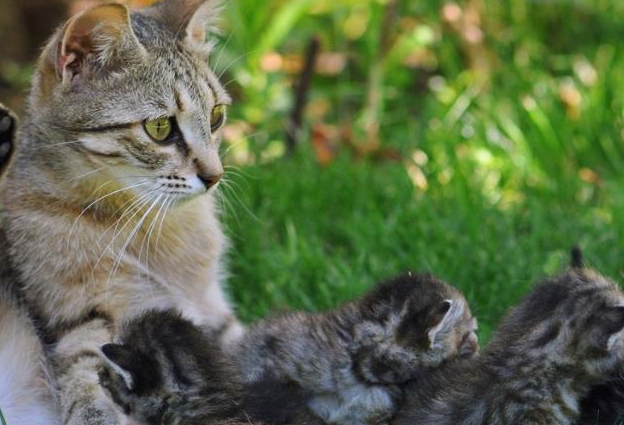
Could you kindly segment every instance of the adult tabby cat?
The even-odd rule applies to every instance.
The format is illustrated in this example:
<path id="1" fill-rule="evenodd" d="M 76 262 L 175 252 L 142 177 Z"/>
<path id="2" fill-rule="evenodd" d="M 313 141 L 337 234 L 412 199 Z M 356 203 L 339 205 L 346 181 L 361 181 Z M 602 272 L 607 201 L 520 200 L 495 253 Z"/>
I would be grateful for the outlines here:
<path id="1" fill-rule="evenodd" d="M 592 387 L 607 381 L 624 358 L 624 296 L 615 284 L 590 270 L 576 267 L 539 285 L 503 320 L 490 344 L 480 358 L 454 364 L 433 373 L 424 384 L 407 386 L 405 397 L 407 401 L 394 419 L 393 425 L 435 424 L 440 425 L 572 425 L 580 418 L 580 402 L 589 392 Z"/>
<path id="2" fill-rule="evenodd" d="M 225 240 L 215 210 L 213 194 L 223 170 L 218 153 L 226 106 L 231 101 L 206 62 L 211 44 L 207 30 L 215 20 L 216 6 L 214 0 L 167 0 L 132 14 L 120 4 L 100 5 L 72 18 L 52 36 L 38 63 L 28 101 L 28 111 L 17 134 L 18 151 L 0 189 L 2 230 L 6 242 L 1 261 L 12 269 L 7 285 L 16 290 L 45 337 L 57 384 L 62 422 L 71 425 L 116 425 L 127 421 L 97 384 L 98 348 L 111 340 L 111 333 L 121 321 L 144 310 L 177 308 L 196 323 L 217 331 L 224 346 L 238 339 L 242 333 L 221 288 Z M 31 424 L 32 417 L 17 415 L 6 418 L 11 425 Z M 27 362 L 32 357 L 16 344 L 12 356 Z M 3 350 L 18 342 L 2 340 Z M 0 329 L 4 329 L 8 319 L 3 315 Z M 29 388 L 12 388 L 16 394 Z"/>
<path id="3" fill-rule="evenodd" d="M 401 403 L 401 384 L 410 380 L 424 381 L 430 372 L 459 358 L 469 358 L 477 354 L 476 320 L 472 316 L 465 299 L 459 291 L 429 275 L 409 274 L 386 281 L 362 297 L 331 311 L 317 314 L 295 312 L 256 323 L 241 340 L 233 354 L 226 356 L 216 347 L 210 334 L 204 333 L 174 312 L 151 312 L 125 325 L 117 344 L 108 344 L 101 348 L 109 366 L 100 373 L 100 382 L 131 417 L 141 425 L 205 425 L 247 420 L 274 425 L 328 424 L 349 425 L 375 425 L 387 423 Z"/>

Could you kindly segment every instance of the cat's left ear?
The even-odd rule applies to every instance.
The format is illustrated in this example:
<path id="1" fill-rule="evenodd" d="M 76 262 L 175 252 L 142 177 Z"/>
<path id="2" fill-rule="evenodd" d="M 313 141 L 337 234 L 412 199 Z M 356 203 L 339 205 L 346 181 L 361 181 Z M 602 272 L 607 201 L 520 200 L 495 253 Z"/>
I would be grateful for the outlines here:
<path id="1" fill-rule="evenodd" d="M 223 0 L 164 0 L 141 12 L 144 14 L 153 17 L 162 23 L 179 38 L 184 40 L 190 46 L 202 49 L 208 49 L 213 45 L 208 39 L 209 32 L 216 32 L 215 26 L 222 9 Z"/>
<path id="2" fill-rule="evenodd" d="M 132 29 L 128 7 L 119 4 L 111 3 L 96 6 L 72 17 L 63 28 L 51 49 L 50 59 L 54 64 L 58 78 L 65 84 L 72 84 L 81 79 L 88 79 L 109 74 L 125 66 L 130 62 L 141 59 L 145 54 L 145 50 L 136 37 Z"/>
<path id="3" fill-rule="evenodd" d="M 135 373 L 134 369 L 136 365 L 136 357 L 131 348 L 122 344 L 107 344 L 101 347 L 101 350 L 107 363 L 124 381 L 128 390 L 133 390 L 135 387 Z"/>

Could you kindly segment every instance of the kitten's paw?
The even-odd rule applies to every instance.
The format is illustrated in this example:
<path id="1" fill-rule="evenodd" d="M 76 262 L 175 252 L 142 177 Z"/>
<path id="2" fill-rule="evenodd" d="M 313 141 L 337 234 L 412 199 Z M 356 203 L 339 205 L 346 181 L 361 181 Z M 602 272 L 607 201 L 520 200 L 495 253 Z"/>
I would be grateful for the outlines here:
<path id="1" fill-rule="evenodd" d="M 14 149 L 14 140 L 16 125 L 16 119 L 14 114 L 10 110 L 0 103 L 0 176 L 8 164 Z"/>

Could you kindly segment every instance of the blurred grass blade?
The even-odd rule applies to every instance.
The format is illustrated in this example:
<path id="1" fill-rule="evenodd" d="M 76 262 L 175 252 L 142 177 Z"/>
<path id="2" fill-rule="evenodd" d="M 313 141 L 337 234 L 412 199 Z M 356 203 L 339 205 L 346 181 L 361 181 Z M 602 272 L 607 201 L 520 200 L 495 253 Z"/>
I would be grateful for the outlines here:
<path id="1" fill-rule="evenodd" d="M 281 7 L 276 13 L 271 22 L 267 24 L 267 29 L 263 36 L 260 38 L 254 51 L 254 56 L 258 57 L 266 52 L 274 50 L 279 46 L 301 18 L 306 15 L 312 5 L 315 3 L 314 0 L 290 0 Z"/>

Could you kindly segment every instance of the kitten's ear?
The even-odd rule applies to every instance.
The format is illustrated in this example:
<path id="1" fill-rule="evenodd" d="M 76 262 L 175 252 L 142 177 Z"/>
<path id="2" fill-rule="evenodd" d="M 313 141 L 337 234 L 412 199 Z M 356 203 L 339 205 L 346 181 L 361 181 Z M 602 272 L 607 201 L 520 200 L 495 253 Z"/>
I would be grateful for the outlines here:
<path id="1" fill-rule="evenodd" d="M 141 12 L 156 19 L 172 31 L 178 38 L 183 39 L 190 45 L 204 49 L 208 49 L 212 44 L 207 42 L 208 32 L 215 31 L 214 27 L 222 9 L 223 0 L 164 0 Z"/>
<path id="2" fill-rule="evenodd" d="M 434 348 L 439 347 L 444 336 L 446 334 L 453 328 L 464 311 L 464 303 L 458 300 L 453 300 L 449 299 L 443 301 L 437 306 L 434 308 L 431 319 L 431 323 L 435 323 L 435 325 L 428 329 L 427 334 L 430 348 Z"/>
<path id="3" fill-rule="evenodd" d="M 582 250 L 578 246 L 574 246 L 571 250 L 571 256 L 570 267 L 574 269 L 582 269 L 585 267 L 584 262 Z"/>
<path id="4" fill-rule="evenodd" d="M 109 365 L 118 375 L 122 377 L 128 390 L 133 390 L 136 385 L 135 379 L 136 375 L 133 369 L 136 362 L 135 355 L 132 349 L 125 345 L 121 344 L 107 344 L 101 347 L 104 358 Z"/>
<path id="5" fill-rule="evenodd" d="M 145 54 L 145 50 L 136 37 L 131 27 L 130 16 L 127 7 L 120 4 L 105 4 L 94 7 L 71 18 L 62 29 L 55 50 L 55 66 L 57 75 L 65 85 L 79 80 L 90 78 L 95 75 L 111 73 L 133 61 L 141 59 Z"/>

